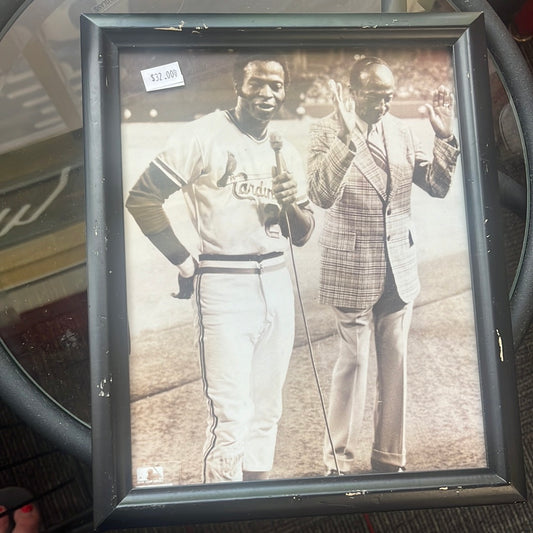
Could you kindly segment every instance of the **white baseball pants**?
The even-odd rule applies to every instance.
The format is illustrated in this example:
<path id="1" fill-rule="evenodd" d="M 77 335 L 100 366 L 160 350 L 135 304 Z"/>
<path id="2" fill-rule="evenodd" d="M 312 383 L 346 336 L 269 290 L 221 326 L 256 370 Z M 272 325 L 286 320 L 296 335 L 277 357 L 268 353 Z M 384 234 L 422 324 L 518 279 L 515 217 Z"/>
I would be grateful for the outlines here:
<path id="1" fill-rule="evenodd" d="M 282 410 L 282 391 L 294 342 L 294 299 L 291 279 L 283 255 L 257 260 L 221 260 L 227 256 L 216 256 L 201 260 L 197 277 L 195 297 L 197 334 L 204 390 L 208 409 L 206 439 L 204 447 L 203 480 L 207 483 L 226 481 L 242 481 L 242 471 L 263 472 L 271 470 L 273 464 L 278 424 Z"/>

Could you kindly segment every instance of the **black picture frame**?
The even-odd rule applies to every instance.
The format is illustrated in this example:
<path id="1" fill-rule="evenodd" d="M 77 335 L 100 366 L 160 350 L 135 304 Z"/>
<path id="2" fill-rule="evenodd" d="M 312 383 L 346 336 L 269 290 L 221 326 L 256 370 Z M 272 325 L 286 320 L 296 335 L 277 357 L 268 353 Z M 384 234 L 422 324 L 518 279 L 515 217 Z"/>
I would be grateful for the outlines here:
<path id="1" fill-rule="evenodd" d="M 512 336 L 498 207 L 497 172 L 495 167 L 484 21 L 481 13 L 444 14 L 212 15 L 83 15 L 81 25 L 87 212 L 88 284 L 92 398 L 92 448 L 94 487 L 94 525 L 101 530 L 122 527 L 162 526 L 182 523 L 338 513 L 520 502 L 526 497 L 515 385 Z M 444 48 L 450 52 L 456 94 L 473 303 L 486 462 L 482 467 L 334 477 L 325 476 L 218 484 L 135 486 L 132 476 L 132 456 L 129 365 L 130 343 L 125 253 L 128 245 L 124 235 L 124 197 L 122 143 L 123 104 L 121 90 L 121 53 L 185 50 L 194 55 L 204 49 L 220 52 L 249 48 L 295 50 L 340 49 Z M 452 392 L 461 398 L 461 389 Z"/>

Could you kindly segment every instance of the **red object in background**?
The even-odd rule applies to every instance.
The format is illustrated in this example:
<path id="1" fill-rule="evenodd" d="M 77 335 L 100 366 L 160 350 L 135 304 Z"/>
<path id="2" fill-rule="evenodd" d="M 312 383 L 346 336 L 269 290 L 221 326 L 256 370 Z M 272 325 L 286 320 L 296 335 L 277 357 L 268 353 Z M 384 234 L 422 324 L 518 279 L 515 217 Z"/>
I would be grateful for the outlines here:
<path id="1" fill-rule="evenodd" d="M 527 0 L 518 12 L 513 18 L 513 22 L 518 32 L 521 36 L 533 36 L 533 0 Z"/>

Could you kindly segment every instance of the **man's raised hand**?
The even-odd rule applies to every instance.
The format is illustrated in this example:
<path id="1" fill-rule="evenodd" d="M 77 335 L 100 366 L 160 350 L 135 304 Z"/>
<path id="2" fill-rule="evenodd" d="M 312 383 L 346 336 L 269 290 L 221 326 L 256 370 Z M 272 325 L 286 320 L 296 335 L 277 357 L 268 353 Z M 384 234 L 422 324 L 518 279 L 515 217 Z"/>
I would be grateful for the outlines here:
<path id="1" fill-rule="evenodd" d="M 355 124 L 354 109 L 353 100 L 344 101 L 342 88 L 342 84 L 331 79 L 327 82 L 331 93 L 337 119 L 339 126 L 339 131 L 338 135 L 343 141 L 348 142 L 350 136 Z"/>
<path id="2" fill-rule="evenodd" d="M 452 136 L 452 127 L 454 116 L 455 101 L 454 94 L 446 87 L 441 85 L 433 93 L 433 100 L 432 104 L 426 104 L 425 106 L 427 110 L 429 119 L 435 134 L 442 139 L 446 139 Z"/>

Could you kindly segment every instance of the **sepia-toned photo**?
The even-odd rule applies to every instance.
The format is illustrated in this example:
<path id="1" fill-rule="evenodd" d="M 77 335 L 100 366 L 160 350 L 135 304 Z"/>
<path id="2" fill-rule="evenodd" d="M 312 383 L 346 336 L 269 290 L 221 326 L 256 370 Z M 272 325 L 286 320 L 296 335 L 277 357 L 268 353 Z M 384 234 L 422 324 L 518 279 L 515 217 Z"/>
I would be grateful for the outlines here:
<path id="1" fill-rule="evenodd" d="M 493 164 L 487 57 L 480 13 L 396 17 L 385 15 L 190 15 L 178 21 L 170 15 L 82 15 L 85 169 L 87 180 L 87 260 L 92 399 L 92 457 L 95 492 L 95 524 L 102 528 L 309 515 L 512 502 L 523 500 L 509 305 L 500 231 L 496 168 Z"/>
<path id="2" fill-rule="evenodd" d="M 483 468 L 487 465 L 465 198 L 454 74 L 450 47 L 417 48 L 340 46 L 336 48 L 121 51 L 120 58 L 120 98 L 127 308 L 130 339 L 129 370 L 132 484 L 138 487 L 363 475 Z"/>

